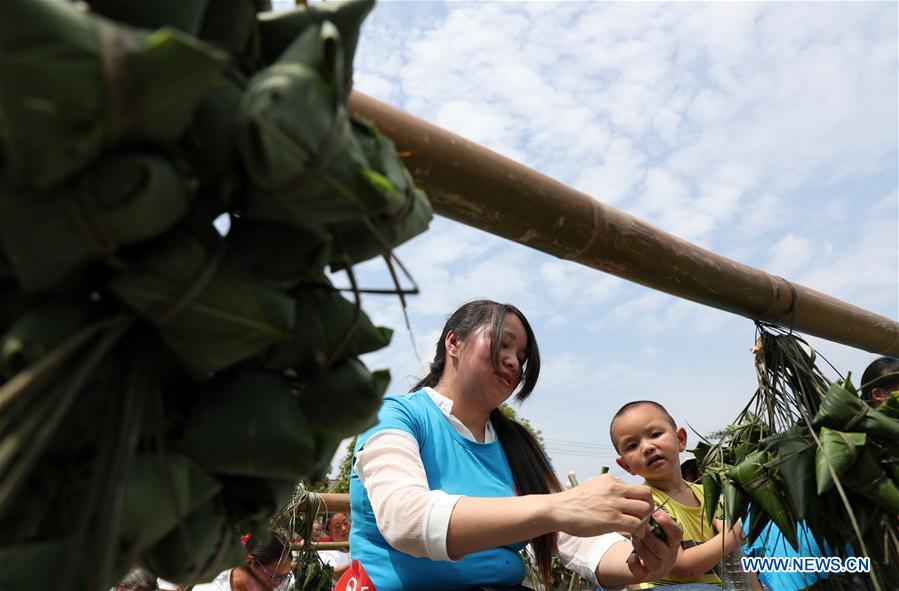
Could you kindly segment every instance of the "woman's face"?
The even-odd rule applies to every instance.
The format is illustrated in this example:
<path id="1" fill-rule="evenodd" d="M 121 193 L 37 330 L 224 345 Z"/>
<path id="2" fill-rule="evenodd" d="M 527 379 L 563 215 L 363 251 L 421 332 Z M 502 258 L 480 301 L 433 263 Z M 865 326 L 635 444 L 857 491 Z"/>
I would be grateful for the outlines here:
<path id="1" fill-rule="evenodd" d="M 260 587 L 266 591 L 272 591 L 282 585 L 289 577 L 292 571 L 294 565 L 289 555 L 279 560 L 274 561 L 267 564 L 263 564 L 257 559 L 251 556 L 247 556 L 247 566 L 251 575 L 252 581 L 248 581 L 250 589 L 256 589 Z"/>
<path id="2" fill-rule="evenodd" d="M 491 410 L 497 407 L 510 397 L 521 381 L 523 365 L 527 357 L 527 336 L 523 323 L 515 314 L 510 313 L 505 316 L 495 368 L 491 352 L 491 329 L 489 325 L 480 328 L 470 335 L 463 345 L 458 370 L 461 381 L 466 385 L 466 390 L 480 396 L 485 410 Z"/>
<path id="3" fill-rule="evenodd" d="M 350 522 L 346 515 L 342 513 L 335 513 L 332 517 L 329 523 L 328 532 L 333 541 L 338 542 L 348 540 L 350 529 Z"/>

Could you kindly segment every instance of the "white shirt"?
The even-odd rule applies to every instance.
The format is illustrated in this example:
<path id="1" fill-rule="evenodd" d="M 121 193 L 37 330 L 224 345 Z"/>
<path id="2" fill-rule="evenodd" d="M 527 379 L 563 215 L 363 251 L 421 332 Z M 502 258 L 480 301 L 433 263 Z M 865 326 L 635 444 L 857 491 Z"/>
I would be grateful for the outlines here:
<path id="1" fill-rule="evenodd" d="M 319 556 L 323 562 L 335 568 L 335 570 L 344 567 L 348 567 L 352 562 L 350 553 L 339 550 L 323 550 L 318 552 Z"/>
<path id="2" fill-rule="evenodd" d="M 451 513 L 461 495 L 451 495 L 439 490 L 430 490 L 417 442 L 411 434 L 397 429 L 388 429 L 374 434 L 356 455 L 354 468 L 369 497 L 379 531 L 394 548 L 412 556 L 427 557 L 433 560 L 450 560 L 446 547 L 446 539 Z M 597 584 L 595 571 L 604 554 L 613 545 L 626 539 L 622 535 L 612 533 L 589 538 L 580 538 L 559 532 L 558 537 L 559 555 L 564 565 L 592 583 Z M 456 417 L 451 414 L 453 401 L 429 387 L 424 389 L 454 429 L 463 437 L 476 441 L 470 430 Z M 484 443 L 490 443 L 497 439 L 492 424 L 488 421 L 485 430 Z"/>
<path id="3" fill-rule="evenodd" d="M 218 574 L 214 580 L 210 583 L 198 584 L 193 587 L 191 591 L 232 591 L 231 580 L 231 573 L 233 569 L 228 569 Z M 294 584 L 294 578 L 292 572 L 274 591 L 287 591 Z"/>

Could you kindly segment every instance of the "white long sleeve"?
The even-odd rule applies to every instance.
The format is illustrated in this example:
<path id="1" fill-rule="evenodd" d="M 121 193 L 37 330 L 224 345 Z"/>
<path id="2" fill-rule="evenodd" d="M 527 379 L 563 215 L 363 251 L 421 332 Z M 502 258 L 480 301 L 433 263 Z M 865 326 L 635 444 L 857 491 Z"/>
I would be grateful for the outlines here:
<path id="1" fill-rule="evenodd" d="M 446 548 L 446 539 L 452 510 L 460 497 L 429 488 L 417 441 L 408 432 L 390 429 L 376 433 L 356 455 L 354 467 L 368 495 L 379 530 L 389 544 L 398 550 L 413 556 L 423 556 L 435 560 L 450 560 Z M 604 554 L 612 545 L 626 539 L 616 533 L 589 538 L 577 538 L 560 532 L 558 540 L 560 558 L 566 566 L 591 582 L 596 583 L 595 571 Z M 473 440 L 471 433 L 451 413 L 451 401 L 430 389 L 429 393 L 453 427 L 465 437 Z M 492 439 L 494 435 L 490 426 L 486 436 Z"/>
<path id="2" fill-rule="evenodd" d="M 385 430 L 373 435 L 356 455 L 354 468 L 367 492 L 379 531 L 391 546 L 411 556 L 427 557 L 433 560 L 450 560 L 446 548 L 446 537 L 452 510 L 461 495 L 451 495 L 439 490 L 430 490 L 416 440 L 409 434 L 399 430 Z"/>

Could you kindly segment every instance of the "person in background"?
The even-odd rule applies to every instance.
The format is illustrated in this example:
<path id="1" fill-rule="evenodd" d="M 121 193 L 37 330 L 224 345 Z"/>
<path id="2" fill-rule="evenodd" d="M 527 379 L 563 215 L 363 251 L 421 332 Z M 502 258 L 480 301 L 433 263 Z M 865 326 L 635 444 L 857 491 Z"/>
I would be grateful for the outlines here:
<path id="1" fill-rule="evenodd" d="M 869 364 L 862 375 L 860 396 L 870 407 L 877 408 L 888 398 L 891 392 L 899 390 L 899 359 L 892 357 L 882 357 Z"/>
<path id="2" fill-rule="evenodd" d="M 668 540 L 650 534 L 644 521 L 654 512 L 650 488 L 624 483 L 608 474 L 564 491 L 542 447 L 522 425 L 506 417 L 499 408 L 514 392 L 519 403 L 533 392 L 540 370 L 539 348 L 526 317 L 517 307 L 484 299 L 465 304 L 448 317 L 427 375 L 408 394 L 386 397 L 378 416 L 379 423 L 357 437 L 350 480 L 350 496 L 353 520 L 350 538 L 352 552 L 379 591 L 469 589 L 483 586 L 521 589 L 526 567 L 519 552 L 531 541 L 542 580 L 550 579 L 553 555 L 558 551 L 565 565 L 593 583 L 614 587 L 661 576 L 672 566 L 682 533 L 662 510 L 654 513 Z M 629 541 L 615 531 L 633 534 Z"/>
<path id="3" fill-rule="evenodd" d="M 655 503 L 671 515 L 672 519 L 684 530 L 683 540 L 673 568 L 663 577 L 636 585 L 640 589 L 649 589 L 691 582 L 691 589 L 718 589 L 722 582 L 718 568 L 724 557 L 734 550 L 742 539 L 742 531 L 739 525 L 727 531 L 721 518 L 709 523 L 704 506 L 703 485 L 686 482 L 682 476 L 678 455 L 686 449 L 687 435 L 683 428 L 678 428 L 674 420 L 663 406 L 655 402 L 642 400 L 627 403 L 614 415 L 610 427 L 611 440 L 619 456 L 615 462 L 630 474 L 641 476 L 651 488 Z"/>
<path id="4" fill-rule="evenodd" d="M 325 539 L 323 535 L 323 530 L 322 525 L 320 520 L 316 519 L 312 524 L 311 535 L 312 543 L 326 541 L 324 542 L 331 541 L 329 536 Z"/>
<path id="5" fill-rule="evenodd" d="M 683 480 L 689 483 L 701 483 L 702 473 L 695 458 L 690 458 L 681 463 L 681 473 Z"/>
<path id="6" fill-rule="evenodd" d="M 339 578 L 352 562 L 351 556 L 349 551 L 342 549 L 336 549 L 332 550 L 322 550 L 318 552 L 323 562 L 331 566 L 334 570 L 334 577 Z M 350 526 L 350 522 L 345 513 L 334 513 L 328 521 L 327 532 L 332 542 L 345 542 L 349 540 Z"/>
<path id="7" fill-rule="evenodd" d="M 114 587 L 114 591 L 158 591 L 157 579 L 154 575 L 141 568 L 136 567 L 131 569 L 121 581 Z"/>
<path id="8" fill-rule="evenodd" d="M 278 532 L 272 532 L 268 540 L 252 535 L 248 536 L 244 544 L 247 554 L 245 564 L 222 572 L 210 583 L 187 586 L 184 591 L 287 591 L 293 584 L 292 570 L 294 565 L 287 538 Z"/>

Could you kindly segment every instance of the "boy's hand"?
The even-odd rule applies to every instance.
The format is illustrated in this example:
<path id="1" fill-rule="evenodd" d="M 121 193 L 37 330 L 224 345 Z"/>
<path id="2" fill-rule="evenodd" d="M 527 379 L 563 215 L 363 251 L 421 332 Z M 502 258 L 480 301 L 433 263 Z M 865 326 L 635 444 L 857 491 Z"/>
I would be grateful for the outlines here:
<path id="1" fill-rule="evenodd" d="M 724 541 L 724 551 L 728 554 L 733 551 L 736 546 L 744 543 L 745 539 L 744 533 L 739 523 L 736 524 L 731 530 L 727 530 L 725 522 L 719 519 L 715 519 L 711 522 L 713 526 L 718 533 L 723 535 Z"/>
<path id="2" fill-rule="evenodd" d="M 632 574 L 640 580 L 655 580 L 661 578 L 673 569 L 684 533 L 665 511 L 657 510 L 653 513 L 653 517 L 665 534 L 667 540 L 663 540 L 655 535 L 644 530 L 634 537 L 632 541 L 634 551 L 628 559 L 628 566 Z"/>

